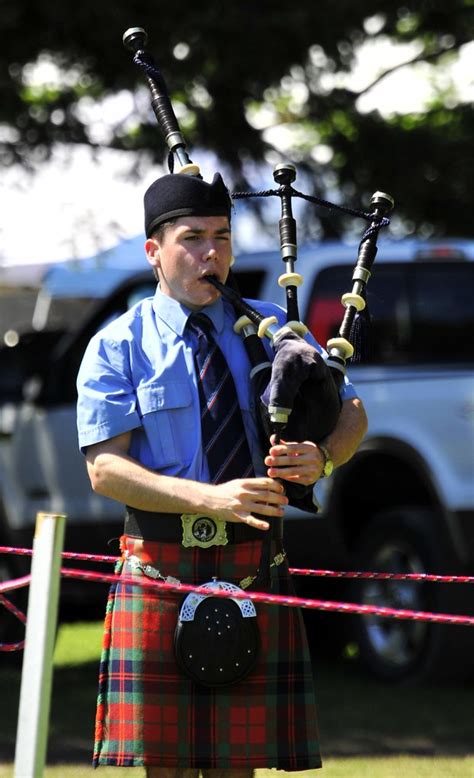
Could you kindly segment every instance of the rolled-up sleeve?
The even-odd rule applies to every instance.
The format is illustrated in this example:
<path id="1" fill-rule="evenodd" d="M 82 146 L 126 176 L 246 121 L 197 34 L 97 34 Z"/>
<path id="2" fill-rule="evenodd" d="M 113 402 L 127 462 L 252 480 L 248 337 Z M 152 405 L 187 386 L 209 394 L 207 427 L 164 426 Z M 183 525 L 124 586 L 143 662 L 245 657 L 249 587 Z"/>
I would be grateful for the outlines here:
<path id="1" fill-rule="evenodd" d="M 119 342 L 96 336 L 91 339 L 84 355 L 77 379 L 78 398 L 77 419 L 79 445 L 83 453 L 87 446 L 110 439 L 140 426 L 141 422 L 137 409 L 136 393 L 131 379 L 129 345 L 127 341 Z"/>

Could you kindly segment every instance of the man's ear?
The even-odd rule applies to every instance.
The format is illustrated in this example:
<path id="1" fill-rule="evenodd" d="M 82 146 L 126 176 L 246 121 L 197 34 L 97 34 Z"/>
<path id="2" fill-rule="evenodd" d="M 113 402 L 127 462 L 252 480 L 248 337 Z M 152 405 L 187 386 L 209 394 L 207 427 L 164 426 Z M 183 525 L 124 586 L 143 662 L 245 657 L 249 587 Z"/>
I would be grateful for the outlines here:
<path id="1" fill-rule="evenodd" d="M 144 246 L 145 248 L 146 257 L 151 266 L 155 268 L 159 267 L 160 259 L 160 252 L 159 245 L 157 240 L 153 238 L 148 238 L 145 242 Z"/>

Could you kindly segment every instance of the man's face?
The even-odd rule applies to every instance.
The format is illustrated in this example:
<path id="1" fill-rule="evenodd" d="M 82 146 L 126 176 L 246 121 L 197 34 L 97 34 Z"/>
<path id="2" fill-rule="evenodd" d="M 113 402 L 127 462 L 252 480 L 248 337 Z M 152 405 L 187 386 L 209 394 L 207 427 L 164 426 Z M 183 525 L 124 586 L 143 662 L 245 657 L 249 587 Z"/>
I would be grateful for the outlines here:
<path id="1" fill-rule="evenodd" d="M 163 293 L 179 301 L 192 310 L 198 310 L 216 300 L 220 293 L 209 283 L 204 280 L 206 275 L 214 275 L 224 284 L 228 274 L 232 256 L 230 226 L 226 216 L 206 217 L 192 216 L 178 218 L 175 223 L 167 227 L 159 238 L 151 238 L 146 241 L 145 246 L 148 261 L 157 271 L 160 282 L 160 288 Z"/>

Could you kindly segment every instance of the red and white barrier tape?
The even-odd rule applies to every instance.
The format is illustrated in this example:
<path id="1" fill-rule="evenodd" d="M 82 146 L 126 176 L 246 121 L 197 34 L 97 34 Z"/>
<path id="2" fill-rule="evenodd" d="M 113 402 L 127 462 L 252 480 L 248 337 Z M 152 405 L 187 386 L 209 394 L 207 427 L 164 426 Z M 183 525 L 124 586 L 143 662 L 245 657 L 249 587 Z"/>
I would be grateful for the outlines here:
<path id="1" fill-rule="evenodd" d="M 370 572 L 356 571 L 338 571 L 319 569 L 295 568 L 289 568 L 290 574 L 294 575 L 333 578 L 363 579 L 378 580 L 410 581 L 444 583 L 474 583 L 474 576 L 439 575 L 435 574 L 413 573 Z M 109 555 L 97 555 L 75 552 L 62 552 L 62 558 L 79 561 L 113 563 L 119 561 L 120 557 Z M 32 556 L 32 549 L 0 546 L 0 553 L 8 553 L 27 556 Z"/>
<path id="2" fill-rule="evenodd" d="M 4 592 L 10 591 L 27 586 L 31 580 L 31 575 L 29 574 L 19 578 L 6 581 L 0 583 L 0 594 Z"/>
<path id="3" fill-rule="evenodd" d="M 291 607 L 298 607 L 328 611 L 333 611 L 412 620 L 421 620 L 449 624 L 469 625 L 474 627 L 474 617 L 397 609 L 349 603 L 308 599 L 292 596 L 273 595 L 260 592 L 251 592 L 247 591 L 241 593 L 231 593 L 233 598 L 248 599 L 269 604 L 276 604 Z M 165 582 L 127 576 L 119 576 L 112 574 L 103 574 L 81 570 L 62 568 L 61 573 L 64 577 L 75 578 L 85 580 L 135 585 L 151 589 L 155 588 L 183 593 L 194 592 L 209 594 L 208 590 L 186 584 L 173 584 Z M 226 591 L 217 591 L 211 596 L 230 596 Z"/>
<path id="4" fill-rule="evenodd" d="M 370 572 L 356 571 L 338 571 L 313 569 L 289 568 L 289 572 L 294 575 L 333 578 L 362 579 L 397 581 L 411 581 L 424 582 L 447 583 L 474 583 L 474 576 L 463 576 L 411 573 Z"/>
<path id="5" fill-rule="evenodd" d="M 474 626 L 474 617 L 409 610 L 342 602 L 302 598 L 294 596 L 273 595 L 260 592 L 246 592 L 241 595 L 233 593 L 232 596 L 269 604 L 354 614 L 456 625 Z M 463 576 L 399 573 L 344 571 L 290 568 L 290 573 L 296 575 L 338 578 L 447 583 L 474 583 L 474 576 Z M 64 577 L 98 582 L 127 584 L 149 589 L 159 589 L 184 593 L 201 591 L 200 587 L 183 584 L 174 584 L 165 582 L 127 576 L 120 576 L 62 567 L 60 574 Z M 25 624 L 26 616 L 2 596 L 2 592 L 16 589 L 29 584 L 31 575 L 0 583 L 0 602 Z M 73 552 L 62 552 L 62 558 L 82 561 L 114 563 L 118 561 L 117 556 L 88 554 Z M 0 546 L 0 553 L 8 553 L 28 556 L 32 555 L 32 549 Z M 23 647 L 22 643 L 0 644 L 0 651 L 13 651 Z M 216 591 L 213 596 L 225 597 L 230 595 L 224 591 Z"/>

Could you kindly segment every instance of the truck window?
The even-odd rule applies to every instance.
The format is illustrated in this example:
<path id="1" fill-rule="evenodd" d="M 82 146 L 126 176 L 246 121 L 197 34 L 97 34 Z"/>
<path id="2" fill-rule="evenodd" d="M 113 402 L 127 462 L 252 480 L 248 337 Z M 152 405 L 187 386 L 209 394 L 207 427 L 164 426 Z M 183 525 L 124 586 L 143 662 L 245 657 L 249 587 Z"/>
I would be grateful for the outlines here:
<path id="1" fill-rule="evenodd" d="M 474 323 L 474 265 L 469 262 L 422 262 L 416 263 L 383 263 L 376 267 L 367 287 L 367 301 L 371 321 L 370 334 L 370 349 L 367 361 L 371 363 L 406 365 L 410 364 L 445 363 L 455 364 L 473 361 Z M 328 339 L 337 335 L 344 313 L 340 300 L 341 295 L 352 288 L 352 266 L 338 266 L 324 269 L 316 278 L 306 319 L 307 325 L 318 341 L 325 347 Z"/>
<path id="2" fill-rule="evenodd" d="M 414 265 L 409 268 L 409 293 L 412 318 L 411 353 L 413 360 L 420 362 L 457 363 L 472 362 L 474 357 L 474 265 L 470 263 L 435 263 L 428 265 Z"/>
<path id="3" fill-rule="evenodd" d="M 340 299 L 344 291 L 348 290 L 351 282 L 352 270 L 351 266 L 337 266 L 332 268 L 324 269 L 317 275 L 311 297 L 309 308 L 304 320 L 309 329 L 320 344 L 325 348 L 328 339 L 337 335 L 344 313 L 344 308 L 341 303 Z"/>

